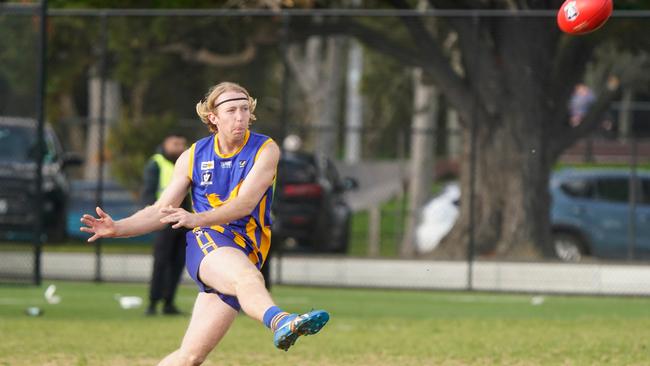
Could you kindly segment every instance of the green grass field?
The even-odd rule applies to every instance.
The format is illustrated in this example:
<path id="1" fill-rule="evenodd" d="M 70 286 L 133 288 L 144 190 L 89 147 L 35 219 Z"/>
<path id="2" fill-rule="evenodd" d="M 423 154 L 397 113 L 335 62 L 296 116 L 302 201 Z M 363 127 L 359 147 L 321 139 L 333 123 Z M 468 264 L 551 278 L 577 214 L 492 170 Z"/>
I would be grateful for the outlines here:
<path id="1" fill-rule="evenodd" d="M 302 339 L 287 353 L 274 349 L 270 332 L 261 325 L 243 316 L 238 319 L 230 332 L 207 360 L 206 365 L 566 365 L 647 365 L 650 359 L 650 298 L 608 298 L 547 296 L 541 305 L 533 305 L 529 295 L 304 288 L 275 286 L 273 294 L 278 303 L 290 311 L 302 311 L 318 308 L 328 309 L 332 315 L 331 321 L 319 335 Z M 57 305 L 46 304 L 43 297 L 44 288 L 0 285 L 0 365 L 152 365 L 177 347 L 190 317 L 145 317 L 142 309 L 122 310 L 114 298 L 116 294 L 146 296 L 147 286 L 143 284 L 103 284 L 54 282 L 63 301 Z M 182 286 L 178 296 L 179 307 L 189 313 L 196 293 L 193 286 Z M 45 313 L 38 317 L 26 316 L 25 309 L 30 306 L 40 306 Z"/>

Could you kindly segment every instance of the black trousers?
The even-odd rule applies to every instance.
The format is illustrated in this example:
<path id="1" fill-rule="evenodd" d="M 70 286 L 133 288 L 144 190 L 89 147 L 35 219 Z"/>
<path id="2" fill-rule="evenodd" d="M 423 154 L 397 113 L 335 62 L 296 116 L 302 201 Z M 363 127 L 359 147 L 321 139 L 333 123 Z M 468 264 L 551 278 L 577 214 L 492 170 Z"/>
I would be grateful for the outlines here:
<path id="1" fill-rule="evenodd" d="M 173 229 L 169 226 L 157 233 L 154 243 L 153 250 L 153 269 L 150 286 L 150 303 L 154 304 L 161 300 L 167 305 L 173 305 L 175 295 L 185 263 L 185 245 L 186 247 L 185 235 L 188 229 Z"/>

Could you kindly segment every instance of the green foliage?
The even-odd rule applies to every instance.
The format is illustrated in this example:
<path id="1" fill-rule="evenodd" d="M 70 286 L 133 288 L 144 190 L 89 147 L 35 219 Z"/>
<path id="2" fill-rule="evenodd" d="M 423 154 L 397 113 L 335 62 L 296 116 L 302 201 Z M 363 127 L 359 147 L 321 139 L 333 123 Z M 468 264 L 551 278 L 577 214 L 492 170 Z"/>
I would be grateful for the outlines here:
<path id="1" fill-rule="evenodd" d="M 131 130 L 141 132 L 153 121 L 167 120 L 173 116 L 182 121 L 196 120 L 194 105 L 212 85 L 224 80 L 238 81 L 260 99 L 259 117 L 261 122 L 255 127 L 267 133 L 279 130 L 277 100 L 279 79 L 277 69 L 278 61 L 276 37 L 279 20 L 266 17 L 207 17 L 106 17 L 107 31 L 107 77 L 119 83 L 122 96 L 123 119 L 108 146 L 115 163 L 113 171 L 118 179 L 135 190 L 139 184 L 142 167 L 158 142 L 146 142 L 158 139 L 157 131 L 166 126 L 155 126 L 135 144 L 129 142 Z M 83 126 L 78 122 L 89 115 L 88 77 L 99 72 L 101 49 L 101 19 L 98 12 L 95 16 L 53 16 L 48 18 L 46 118 L 58 129 L 64 143 L 68 140 L 65 132 L 75 129 L 74 150 L 83 151 Z M 35 115 L 37 60 L 38 19 L 32 16 L 2 13 L 0 20 L 0 114 L 23 115 Z M 256 2 L 241 3 L 228 1 L 176 0 L 157 1 L 53 0 L 48 3 L 49 8 L 138 8 L 204 8 L 264 6 Z M 250 44 L 256 45 L 254 59 L 223 66 L 197 60 L 196 53 L 201 50 L 223 58 L 241 52 Z M 199 135 L 195 130 L 205 131 L 198 121 L 188 137 Z M 170 44 L 190 52 L 169 51 Z M 126 149 L 133 147 L 137 148 L 132 152 Z"/>
<path id="2" fill-rule="evenodd" d="M 609 298 L 548 296 L 542 305 L 532 306 L 530 295 L 520 295 L 419 291 L 399 291 L 323 288 L 318 289 L 274 286 L 273 295 L 278 304 L 288 311 L 304 311 L 313 308 L 326 308 L 332 315 L 331 321 L 318 335 L 301 339 L 287 354 L 272 347 L 272 334 L 258 322 L 240 315 L 216 351 L 209 355 L 205 365 L 358 365 L 362 366 L 395 365 L 641 365 L 646 363 L 650 331 L 650 300 L 642 298 Z M 147 284 L 84 283 L 55 282 L 62 301 L 57 305 L 48 305 L 43 298 L 44 287 L 0 286 L 0 334 L 6 335 L 0 343 L 0 365 L 152 365 L 177 348 L 189 321 L 189 317 L 145 317 L 140 309 L 122 310 L 115 299 L 117 295 L 147 297 Z M 189 314 L 196 294 L 196 286 L 180 286 L 177 298 L 179 307 Z M 39 306 L 45 311 L 41 317 L 28 317 L 24 312 L 28 306 Z M 253 353 L 250 340 L 255 340 Z"/>
<path id="3" fill-rule="evenodd" d="M 113 174 L 115 178 L 127 188 L 135 192 L 141 188 L 143 172 L 144 167 L 149 158 L 153 155 L 167 133 L 175 127 L 177 121 L 173 115 L 164 115 L 160 117 L 147 117 L 138 123 L 124 117 L 112 128 L 108 140 Z"/>
<path id="4" fill-rule="evenodd" d="M 404 198 L 395 198 L 381 205 L 380 212 L 380 241 L 379 245 L 381 257 L 396 258 L 398 255 L 399 246 L 402 238 L 404 225 Z M 354 256 L 359 256 L 363 257 L 368 255 L 369 221 L 369 211 L 361 211 L 353 214 L 348 254 Z"/>
<path id="5" fill-rule="evenodd" d="M 201 49 L 221 55 L 236 53 L 245 46 L 250 34 L 265 26 L 269 19 L 162 17 L 112 17 L 107 19 L 107 72 L 109 78 L 118 82 L 121 88 L 123 105 L 122 119 L 110 133 L 107 146 L 113 162 L 112 169 L 115 179 L 135 191 L 139 190 L 143 167 L 166 131 L 179 121 L 196 121 L 187 132 L 189 140 L 206 132 L 197 119 L 194 109 L 195 104 L 211 86 L 223 80 L 230 80 L 242 83 L 257 97 L 265 97 L 257 93 L 277 93 L 277 78 L 268 76 L 276 74 L 268 68 L 278 63 L 277 50 L 260 46 L 256 54 L 254 68 L 248 64 L 214 67 L 165 49 L 170 45 L 180 45 L 195 50 Z M 98 18 L 54 18 L 50 55 L 48 86 L 48 114 L 51 121 L 86 115 L 88 73 L 97 72 L 100 64 L 100 32 Z M 257 117 L 263 118 L 262 129 L 275 122 L 272 109 L 261 107 Z M 78 111 L 62 110 L 60 95 L 74 96 Z M 84 2 L 90 6 L 98 6 L 104 2 Z M 265 100 L 261 98 L 260 105 L 264 106 Z M 218 37 L 206 36 L 219 33 Z"/>
<path id="6" fill-rule="evenodd" d="M 47 88 L 46 111 L 49 121 L 55 125 L 59 125 L 65 119 L 75 117 L 68 114 L 75 111 L 77 115 L 85 115 L 84 110 L 68 111 L 60 104 L 60 98 L 65 95 L 69 95 L 80 107 L 86 104 L 87 77 L 98 64 L 98 42 L 100 31 L 98 22 L 92 18 L 70 17 L 52 17 L 48 19 L 49 25 L 47 67 Z"/>
<path id="7" fill-rule="evenodd" d="M 121 8 L 126 9 L 130 8 L 134 9 L 151 8 L 161 9 L 168 8 L 205 8 L 222 7 L 229 2 L 225 1 L 195 0 L 160 0 L 156 1 L 136 0 L 71 0 L 49 0 L 49 7 L 54 8 Z"/>
<path id="8" fill-rule="evenodd" d="M 393 158 L 404 156 L 408 143 L 412 110 L 413 81 L 411 70 L 401 65 L 393 59 L 377 53 L 369 49 L 364 49 L 364 75 L 362 83 L 362 92 L 368 105 L 373 107 L 363 110 L 368 114 L 363 118 L 372 123 L 364 128 L 364 156 L 369 156 L 381 158 Z"/>
<path id="9" fill-rule="evenodd" d="M 0 15 L 0 114 L 11 115 L 34 116 L 34 111 L 37 80 L 38 58 L 36 45 L 38 38 L 38 23 L 35 23 L 31 17 L 12 14 Z"/>
<path id="10" fill-rule="evenodd" d="M 567 168 L 570 169 L 631 169 L 631 165 L 624 163 L 608 163 L 606 164 L 593 162 L 595 163 L 584 162 L 586 163 L 559 163 L 554 166 L 555 171 Z M 650 171 L 650 163 L 649 162 L 638 164 L 637 169 L 640 171 Z"/>
<path id="11" fill-rule="evenodd" d="M 382 204 L 380 210 L 381 219 L 380 236 L 380 257 L 395 258 L 399 256 L 399 249 L 404 231 L 406 215 L 406 204 L 408 197 L 408 193 L 401 197 L 396 197 Z M 352 223 L 348 255 L 363 257 L 368 255 L 369 219 L 369 215 L 368 211 L 353 212 Z M 445 186 L 446 182 L 434 182 L 431 187 L 430 193 L 430 197 L 436 196 Z"/>

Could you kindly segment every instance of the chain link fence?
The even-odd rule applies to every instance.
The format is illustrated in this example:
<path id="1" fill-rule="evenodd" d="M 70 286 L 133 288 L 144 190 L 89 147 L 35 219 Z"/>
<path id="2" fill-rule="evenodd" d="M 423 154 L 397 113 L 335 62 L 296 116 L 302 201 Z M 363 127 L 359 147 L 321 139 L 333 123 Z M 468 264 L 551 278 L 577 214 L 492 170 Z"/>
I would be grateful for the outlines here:
<path id="1" fill-rule="evenodd" d="M 12 282 L 28 282 L 41 283 L 41 250 L 45 232 L 57 235 L 50 224 L 58 219 L 57 202 L 61 202 L 59 195 L 46 188 L 52 184 L 51 177 L 48 173 L 60 157 L 52 153 L 54 149 L 59 147 L 54 139 L 51 127 L 44 124 L 44 109 L 45 77 L 43 61 L 46 49 L 44 36 L 45 22 L 45 7 L 26 8 L 9 6 L 11 16 L 0 15 L 0 33 L 4 34 L 0 46 L 1 50 L 0 85 L 0 240 L 13 241 L 6 248 L 3 244 L 1 251 L 0 277 Z"/>
<path id="2" fill-rule="evenodd" d="M 195 116 L 194 107 L 210 86 L 224 80 L 236 81 L 248 88 L 258 101 L 253 130 L 272 136 L 281 146 L 288 136 L 298 136 L 303 150 L 326 162 L 320 180 L 331 210 L 326 232 L 346 228 L 331 247 L 277 231 L 271 273 L 277 283 L 347 286 L 437 288 L 547 292 L 649 294 L 645 262 L 650 254 L 650 159 L 650 132 L 647 82 L 642 71 L 650 45 L 634 37 L 647 29 L 645 13 L 619 12 L 599 31 L 579 39 L 559 35 L 552 12 L 356 10 L 272 11 L 180 10 L 48 10 L 47 92 L 45 101 L 48 123 L 46 145 L 62 174 L 43 177 L 44 200 L 26 204 L 26 185 L 11 186 L 15 173 L 3 174 L 15 159 L 4 153 L 0 215 L 4 221 L 17 206 L 24 216 L 43 206 L 45 251 L 43 273 L 44 277 L 89 280 L 148 280 L 151 236 L 102 242 L 92 247 L 84 244 L 85 235 L 78 231 L 80 216 L 99 205 L 116 218 L 126 217 L 141 207 L 139 196 L 144 165 L 169 130 L 182 130 L 191 141 L 209 133 Z M 0 6 L 0 29 L 3 36 L 0 69 L 0 116 L 37 120 L 34 108 L 38 94 L 38 8 L 7 4 Z M 3 225 L 0 264 L 1 279 L 33 280 L 36 269 L 34 230 L 18 230 Z M 59 191 L 66 196 L 63 206 L 47 198 L 48 192 Z M 565 51 L 568 62 L 557 55 Z"/>

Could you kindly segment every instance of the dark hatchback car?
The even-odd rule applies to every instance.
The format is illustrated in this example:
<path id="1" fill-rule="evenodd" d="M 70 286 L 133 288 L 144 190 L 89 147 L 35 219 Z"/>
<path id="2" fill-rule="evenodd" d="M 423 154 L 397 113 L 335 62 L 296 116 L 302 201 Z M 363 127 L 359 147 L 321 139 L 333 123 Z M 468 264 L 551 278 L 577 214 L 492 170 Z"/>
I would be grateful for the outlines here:
<path id="1" fill-rule="evenodd" d="M 351 178 L 341 179 L 335 166 L 329 159 L 301 152 L 283 152 L 278 167 L 276 189 L 273 206 L 274 221 L 273 226 L 273 240 L 276 250 L 280 244 L 284 250 L 328 253 L 345 253 L 348 247 L 351 218 L 351 211 L 344 199 L 345 191 L 357 187 L 357 182 Z"/>
<path id="2" fill-rule="evenodd" d="M 35 227 L 37 212 L 34 197 L 36 190 L 35 180 L 36 174 L 36 120 L 16 117 L 0 117 L 0 240 L 30 240 Z M 43 222 L 48 241 L 62 241 L 66 235 L 66 207 L 69 185 L 64 169 L 68 164 L 80 164 L 80 158 L 63 153 L 60 143 L 52 129 L 46 125 L 45 132 L 45 154 L 43 158 L 42 180 L 43 200 Z"/>

